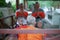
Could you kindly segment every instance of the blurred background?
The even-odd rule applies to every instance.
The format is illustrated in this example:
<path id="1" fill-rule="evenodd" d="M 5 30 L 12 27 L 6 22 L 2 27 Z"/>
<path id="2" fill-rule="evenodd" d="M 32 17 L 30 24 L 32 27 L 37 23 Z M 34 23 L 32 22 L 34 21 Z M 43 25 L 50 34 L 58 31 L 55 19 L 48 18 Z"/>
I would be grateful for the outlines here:
<path id="1" fill-rule="evenodd" d="M 0 28 L 5 28 L 1 26 L 4 24 L 4 25 L 8 25 L 6 27 L 8 27 L 8 28 L 11 27 L 12 28 L 11 26 L 13 26 L 13 24 L 15 23 L 16 20 L 15 20 L 15 16 L 12 15 L 15 15 L 16 10 L 19 9 L 19 4 L 22 3 L 24 4 L 24 8 L 30 14 L 32 13 L 32 10 L 33 10 L 33 5 L 35 2 L 39 2 L 40 5 L 40 8 L 42 8 L 44 11 L 46 16 L 45 16 L 45 19 L 44 19 L 46 23 L 45 23 L 44 28 L 51 28 L 52 27 L 52 28 L 60 28 L 60 25 L 59 24 L 60 24 L 60 21 L 59 20 L 60 20 L 60 4 L 59 5 L 60 1 L 54 1 L 54 0 L 0 0 L 0 20 L 2 18 L 3 21 L 1 21 L 2 22 L 2 24 L 0 23 Z M 11 16 L 10 18 L 9 16 Z M 12 18 L 14 18 L 14 20 Z M 3 23 L 4 20 L 4 23 Z M 8 27 L 8 26 L 10 26 Z M 13 16 L 13 17 L 12 16 Z M 10 21 L 9 21 L 10 20 Z"/>

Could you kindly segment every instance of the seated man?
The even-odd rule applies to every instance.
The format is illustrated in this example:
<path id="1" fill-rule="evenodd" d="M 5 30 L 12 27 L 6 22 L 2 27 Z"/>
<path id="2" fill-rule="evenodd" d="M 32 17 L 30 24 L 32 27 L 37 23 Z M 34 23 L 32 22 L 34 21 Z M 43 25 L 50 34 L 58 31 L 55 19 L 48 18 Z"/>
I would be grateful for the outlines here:
<path id="1" fill-rule="evenodd" d="M 45 14 L 43 10 L 42 8 L 41 10 L 39 3 L 37 1 L 34 6 L 34 11 L 32 13 L 32 17 L 33 15 L 36 19 L 37 22 L 39 19 L 41 20 L 45 18 Z"/>
<path id="2" fill-rule="evenodd" d="M 37 1 L 34 6 L 34 11 L 32 13 L 32 17 L 33 15 L 36 19 L 36 23 L 37 21 L 36 27 L 38 27 L 37 24 L 38 26 L 38 21 L 42 20 L 43 24 L 44 27 L 44 20 L 43 19 L 45 18 L 45 14 L 43 10 L 42 8 L 41 10 L 39 3 Z"/>
<path id="3" fill-rule="evenodd" d="M 45 35 L 41 34 L 18 34 L 18 40 L 43 40 L 43 36 Z M 36 30 L 38 28 L 35 28 L 35 23 L 36 25 L 35 19 L 36 21 L 35 17 L 31 16 L 28 16 L 27 19 L 29 25 L 20 25 L 18 28 L 15 29 L 27 30 Z M 22 23 L 23 24 L 23 21 L 21 21 Z M 20 22 L 20 21 L 19 20 L 19 22 Z"/>
<path id="4" fill-rule="evenodd" d="M 27 21 L 24 17 L 20 17 L 17 19 L 18 25 L 17 27 L 16 25 L 17 28 L 23 25 L 27 25 Z"/>
<path id="5" fill-rule="evenodd" d="M 28 15 L 28 12 L 24 10 L 24 7 L 22 3 L 19 5 L 19 10 L 17 10 L 15 16 L 16 14 L 16 19 L 18 19 L 20 17 L 24 17 L 26 19 Z M 16 26 L 18 26 L 18 22 L 17 21 Z"/>
<path id="6" fill-rule="evenodd" d="M 21 3 L 19 6 L 19 10 L 16 11 L 16 18 L 21 17 L 27 18 L 28 14 L 29 13 L 25 11 L 24 8 L 23 4 Z"/>

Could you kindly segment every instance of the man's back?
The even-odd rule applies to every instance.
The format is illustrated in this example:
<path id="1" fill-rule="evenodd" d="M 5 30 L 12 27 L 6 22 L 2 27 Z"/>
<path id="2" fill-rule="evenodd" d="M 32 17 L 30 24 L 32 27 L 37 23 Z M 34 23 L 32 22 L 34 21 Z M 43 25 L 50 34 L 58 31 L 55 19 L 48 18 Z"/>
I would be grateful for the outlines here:
<path id="1" fill-rule="evenodd" d="M 43 34 L 18 34 L 18 40 L 43 40 Z M 20 28 L 22 30 L 36 30 L 36 28 L 32 26 L 28 26 Z"/>

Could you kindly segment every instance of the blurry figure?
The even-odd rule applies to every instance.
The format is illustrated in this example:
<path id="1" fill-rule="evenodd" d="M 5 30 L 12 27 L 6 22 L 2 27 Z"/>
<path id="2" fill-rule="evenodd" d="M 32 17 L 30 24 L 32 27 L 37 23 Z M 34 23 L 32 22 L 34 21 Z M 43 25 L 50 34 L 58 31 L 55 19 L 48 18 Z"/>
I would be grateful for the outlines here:
<path id="1" fill-rule="evenodd" d="M 23 17 L 19 17 L 17 20 L 17 24 L 16 28 L 22 26 L 23 25 L 27 25 L 27 19 L 26 19 Z"/>
<path id="2" fill-rule="evenodd" d="M 20 17 L 24 17 L 26 19 L 28 15 L 28 11 L 27 13 L 24 9 L 24 7 L 22 3 L 19 5 L 20 9 L 16 11 L 16 18 L 18 19 Z M 17 27 L 19 23 L 17 21 L 16 25 Z"/>
<path id="3" fill-rule="evenodd" d="M 32 13 L 32 17 L 33 15 L 36 19 L 37 24 L 38 22 L 39 21 L 45 18 L 45 14 L 43 10 L 40 8 L 39 7 L 39 3 L 37 1 L 34 6 L 35 9 L 34 10 Z M 37 26 L 37 25 L 36 24 L 36 26 Z"/>
<path id="4" fill-rule="evenodd" d="M 42 29 L 42 24 L 43 26 L 42 21 L 39 21 L 37 24 L 38 28 Z"/>
<path id="5" fill-rule="evenodd" d="M 36 21 L 35 17 L 34 17 L 30 15 L 30 16 L 27 17 L 27 20 L 28 24 L 33 24 L 35 27 Z"/>
<path id="6" fill-rule="evenodd" d="M 42 34 L 18 34 L 18 40 L 43 40 L 44 35 Z M 35 17 L 31 16 L 28 16 L 27 19 L 27 21 L 29 25 L 23 25 L 15 29 L 27 30 L 36 30 L 38 28 L 35 28 L 36 21 Z"/>
<path id="7" fill-rule="evenodd" d="M 28 14 L 29 13 L 25 11 L 24 8 L 24 7 L 22 3 L 19 5 L 20 9 L 16 11 L 16 18 L 21 17 L 27 18 Z"/>
<path id="8" fill-rule="evenodd" d="M 32 17 L 33 15 L 36 19 L 37 22 L 38 20 L 39 18 L 40 20 L 45 18 L 45 14 L 43 10 L 40 8 L 39 7 L 39 3 L 37 1 L 34 6 L 35 9 L 34 10 L 32 14 Z"/>

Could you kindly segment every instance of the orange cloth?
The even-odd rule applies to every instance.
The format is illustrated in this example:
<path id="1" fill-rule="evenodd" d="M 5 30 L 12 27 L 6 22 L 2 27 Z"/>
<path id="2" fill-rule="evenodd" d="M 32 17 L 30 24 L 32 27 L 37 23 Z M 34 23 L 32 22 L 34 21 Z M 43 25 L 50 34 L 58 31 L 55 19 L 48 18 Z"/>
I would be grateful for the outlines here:
<path id="1" fill-rule="evenodd" d="M 35 12 L 31 14 L 33 15 L 31 16 L 37 17 L 38 16 L 42 18 L 45 18 L 45 13 L 43 12 Z"/>
<path id="2" fill-rule="evenodd" d="M 27 18 L 28 14 L 28 13 L 24 11 L 23 13 L 17 12 L 16 13 L 16 14 L 17 19 L 20 15 L 20 17 L 24 17 Z"/>
<path id="3" fill-rule="evenodd" d="M 43 34 L 18 34 L 18 40 L 43 40 Z M 36 28 L 32 26 L 22 26 L 16 29 L 27 30 L 35 30 Z"/>

